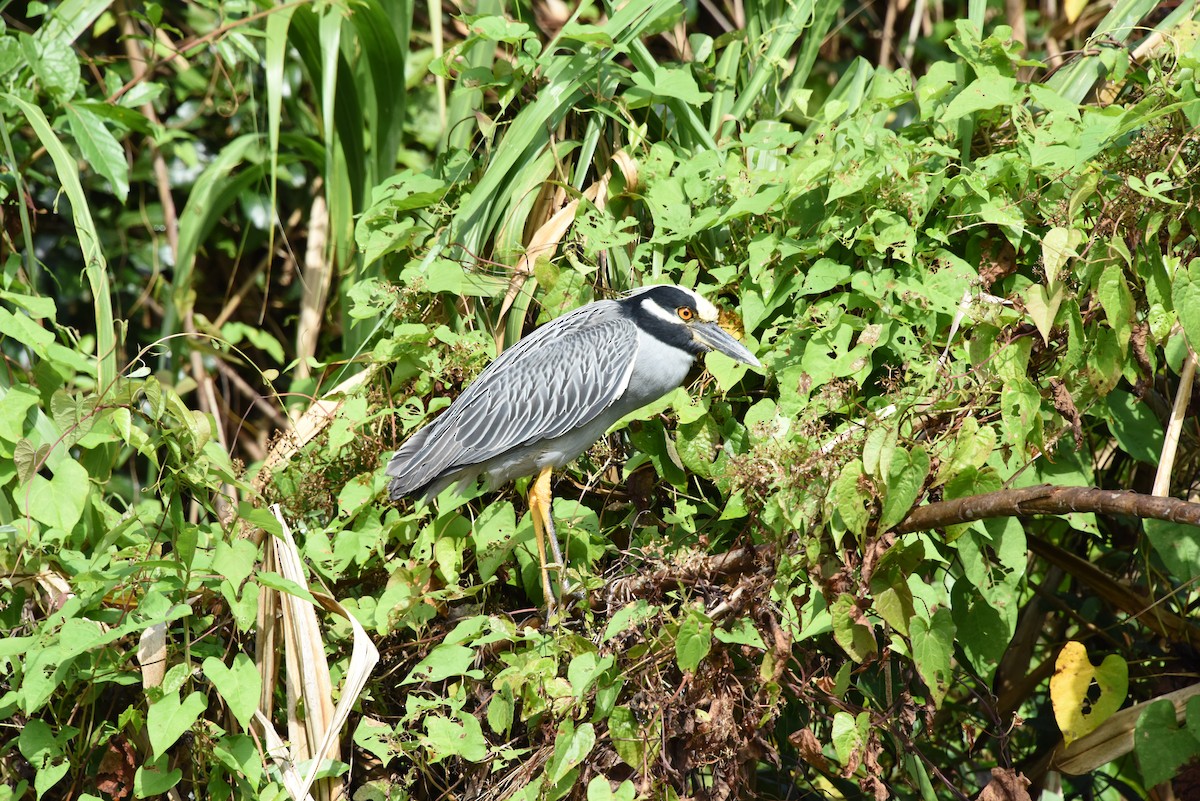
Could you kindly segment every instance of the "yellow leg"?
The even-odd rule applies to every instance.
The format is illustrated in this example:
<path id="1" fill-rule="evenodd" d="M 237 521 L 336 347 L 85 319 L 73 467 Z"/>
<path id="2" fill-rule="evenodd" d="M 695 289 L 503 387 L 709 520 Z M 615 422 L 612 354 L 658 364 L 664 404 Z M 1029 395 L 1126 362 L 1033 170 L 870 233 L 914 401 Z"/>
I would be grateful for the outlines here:
<path id="1" fill-rule="evenodd" d="M 546 467 L 538 474 L 529 491 L 529 507 L 535 530 L 540 565 L 540 572 L 547 612 L 553 615 L 556 605 L 556 597 L 549 576 L 545 540 L 548 532 L 557 562 L 556 567 L 561 571 L 562 559 L 553 524 L 551 509 L 551 492 L 550 488 L 551 468 Z"/>

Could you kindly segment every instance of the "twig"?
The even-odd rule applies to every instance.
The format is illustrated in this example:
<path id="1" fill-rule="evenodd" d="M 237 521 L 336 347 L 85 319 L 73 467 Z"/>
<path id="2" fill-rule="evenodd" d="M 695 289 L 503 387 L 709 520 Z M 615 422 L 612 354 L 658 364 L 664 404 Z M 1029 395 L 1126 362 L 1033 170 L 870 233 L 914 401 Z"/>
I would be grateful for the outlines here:
<path id="1" fill-rule="evenodd" d="M 1046 484 L 1027 488 L 1001 490 L 989 493 L 933 503 L 917 508 L 895 529 L 898 534 L 944 527 L 989 518 L 1045 514 L 1060 515 L 1075 512 L 1128 515 L 1133 517 L 1155 519 L 1200 526 L 1200 505 L 1173 498 L 1160 497 L 1127 491 L 1080 487 L 1065 487 Z"/>

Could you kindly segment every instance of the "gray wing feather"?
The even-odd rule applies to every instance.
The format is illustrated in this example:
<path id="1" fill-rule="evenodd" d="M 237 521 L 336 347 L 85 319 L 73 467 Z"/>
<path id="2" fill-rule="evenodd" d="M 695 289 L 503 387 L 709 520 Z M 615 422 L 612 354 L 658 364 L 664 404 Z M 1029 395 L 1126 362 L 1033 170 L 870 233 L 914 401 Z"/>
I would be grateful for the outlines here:
<path id="1" fill-rule="evenodd" d="M 638 344 L 635 325 L 619 313 L 616 303 L 600 302 L 577 310 L 541 327 L 502 354 L 473 381 L 447 411 L 404 443 L 388 464 L 391 497 L 398 498 L 423 488 L 439 477 L 469 465 L 480 464 L 533 441 L 554 438 L 593 420 L 625 392 Z"/>

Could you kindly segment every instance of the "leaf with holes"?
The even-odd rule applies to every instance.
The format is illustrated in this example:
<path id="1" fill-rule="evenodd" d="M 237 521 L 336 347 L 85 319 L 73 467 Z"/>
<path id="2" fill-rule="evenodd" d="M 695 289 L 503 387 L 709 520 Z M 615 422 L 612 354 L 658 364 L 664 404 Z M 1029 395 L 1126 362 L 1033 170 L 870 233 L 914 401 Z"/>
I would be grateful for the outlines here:
<path id="1" fill-rule="evenodd" d="M 1093 666 L 1082 643 L 1072 641 L 1065 645 L 1057 658 L 1055 673 L 1050 682 L 1050 696 L 1056 719 L 1067 745 L 1091 732 L 1118 710 L 1125 699 L 1128 687 L 1128 667 L 1124 659 L 1113 653 L 1104 659 L 1099 667 Z"/>

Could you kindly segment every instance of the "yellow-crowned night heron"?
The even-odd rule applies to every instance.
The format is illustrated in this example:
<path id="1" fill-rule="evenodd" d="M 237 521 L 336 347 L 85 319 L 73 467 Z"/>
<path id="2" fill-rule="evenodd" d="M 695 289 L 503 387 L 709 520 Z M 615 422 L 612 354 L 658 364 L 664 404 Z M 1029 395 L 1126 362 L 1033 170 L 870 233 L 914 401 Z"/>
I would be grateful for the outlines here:
<path id="1" fill-rule="evenodd" d="M 716 307 L 694 291 L 673 285 L 657 285 L 636 290 L 621 299 L 596 301 L 564 315 L 539 328 L 501 354 L 472 382 L 444 413 L 407 440 L 388 463 L 389 493 L 392 500 L 415 494 L 427 501 L 457 482 L 460 490 L 482 477 L 491 489 L 525 475 L 537 475 L 529 491 L 529 506 L 535 530 L 547 608 L 554 610 L 554 597 L 548 574 L 545 539 L 548 532 L 558 570 L 564 566 L 551 515 L 550 473 L 576 458 L 621 418 L 682 385 L 695 358 L 714 349 L 746 365 L 760 366 L 755 356 L 720 326 Z"/>

